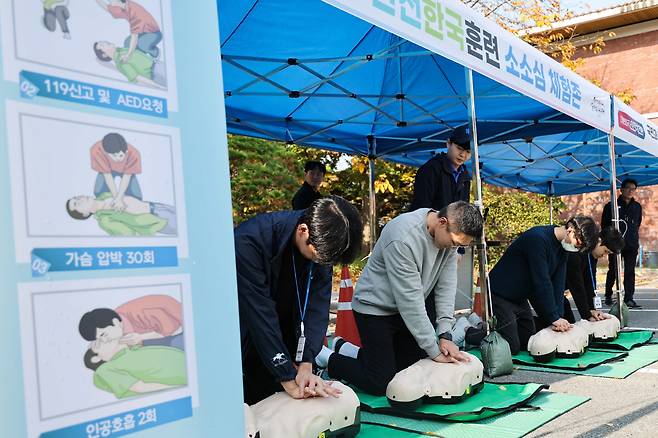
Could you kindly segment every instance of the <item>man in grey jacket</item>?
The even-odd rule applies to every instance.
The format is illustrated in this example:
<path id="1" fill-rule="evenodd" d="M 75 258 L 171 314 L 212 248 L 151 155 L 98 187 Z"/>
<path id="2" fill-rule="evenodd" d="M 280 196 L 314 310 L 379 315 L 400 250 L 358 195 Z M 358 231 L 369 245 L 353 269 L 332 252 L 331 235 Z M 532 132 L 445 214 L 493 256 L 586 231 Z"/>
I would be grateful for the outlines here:
<path id="1" fill-rule="evenodd" d="M 345 380 L 363 390 L 376 395 L 384 395 L 389 382 L 397 372 L 426 356 L 438 362 L 468 361 L 468 359 L 451 340 L 450 331 L 454 322 L 454 307 L 457 279 L 456 273 L 457 261 L 456 247 L 469 245 L 473 239 L 481 235 L 483 219 L 477 207 L 459 200 L 438 211 L 424 208 L 398 216 L 386 225 L 356 285 L 352 306 L 363 345 L 361 349 L 343 349 L 341 345 L 334 345 L 337 354 L 325 347 L 316 358 L 316 363 L 327 368 L 330 377 Z"/>

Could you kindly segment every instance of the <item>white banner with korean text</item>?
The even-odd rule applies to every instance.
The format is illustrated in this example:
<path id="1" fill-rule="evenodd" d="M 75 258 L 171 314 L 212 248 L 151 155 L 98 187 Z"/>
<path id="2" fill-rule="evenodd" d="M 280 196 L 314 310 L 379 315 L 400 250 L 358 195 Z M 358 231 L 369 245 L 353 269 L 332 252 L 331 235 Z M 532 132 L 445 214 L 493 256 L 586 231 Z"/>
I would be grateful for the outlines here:
<path id="1" fill-rule="evenodd" d="M 541 52 L 500 27 L 494 22 L 455 0 L 322 0 L 325 2 L 473 70 L 593 127 L 608 131 L 610 126 L 610 101 L 609 94 Z"/>

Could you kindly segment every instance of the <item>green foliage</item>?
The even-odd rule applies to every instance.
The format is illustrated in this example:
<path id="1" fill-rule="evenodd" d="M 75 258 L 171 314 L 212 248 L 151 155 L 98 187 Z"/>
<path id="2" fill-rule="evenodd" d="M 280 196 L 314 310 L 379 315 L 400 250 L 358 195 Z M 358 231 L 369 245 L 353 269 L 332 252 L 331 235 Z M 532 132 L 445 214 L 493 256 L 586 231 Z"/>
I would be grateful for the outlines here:
<path id="1" fill-rule="evenodd" d="M 233 207 L 233 221 L 237 224 L 259 213 L 271 211 L 291 209 L 291 201 L 303 178 L 303 168 L 298 165 L 298 156 L 283 144 L 252 138 L 230 135 L 229 140 L 229 152 L 231 187 Z"/>
<path id="2" fill-rule="evenodd" d="M 337 153 L 237 136 L 229 136 L 229 151 L 234 221 L 237 224 L 261 212 L 290 209 L 291 200 L 302 181 L 304 163 L 308 160 L 318 160 L 326 164 L 328 170 L 321 193 L 339 195 L 350 201 L 360 210 L 364 223 L 369 224 L 368 160 L 364 157 L 350 157 Z M 484 184 L 483 188 L 484 204 L 489 210 L 486 229 L 488 240 L 501 240 L 501 246 L 490 247 L 489 264 L 490 269 L 511 241 L 521 233 L 532 226 L 549 223 L 549 201 L 547 197 L 509 189 L 502 189 Z M 376 165 L 376 179 L 378 231 L 390 220 L 406 211 L 413 195 L 413 185 L 416 168 L 377 160 Z M 558 217 L 559 212 L 564 209 L 564 203 L 558 198 L 554 198 L 554 218 Z M 365 262 L 356 261 L 353 267 L 357 275 Z"/>

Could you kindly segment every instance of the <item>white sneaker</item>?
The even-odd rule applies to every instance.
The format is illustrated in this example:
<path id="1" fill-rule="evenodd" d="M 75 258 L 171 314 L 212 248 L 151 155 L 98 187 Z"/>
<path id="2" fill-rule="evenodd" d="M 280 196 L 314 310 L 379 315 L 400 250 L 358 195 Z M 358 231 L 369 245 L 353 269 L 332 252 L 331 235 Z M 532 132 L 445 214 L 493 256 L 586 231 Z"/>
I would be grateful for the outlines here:
<path id="1" fill-rule="evenodd" d="M 468 316 L 468 320 L 471 326 L 476 327 L 478 324 L 483 322 L 481 318 L 474 312 L 473 312 Z"/>

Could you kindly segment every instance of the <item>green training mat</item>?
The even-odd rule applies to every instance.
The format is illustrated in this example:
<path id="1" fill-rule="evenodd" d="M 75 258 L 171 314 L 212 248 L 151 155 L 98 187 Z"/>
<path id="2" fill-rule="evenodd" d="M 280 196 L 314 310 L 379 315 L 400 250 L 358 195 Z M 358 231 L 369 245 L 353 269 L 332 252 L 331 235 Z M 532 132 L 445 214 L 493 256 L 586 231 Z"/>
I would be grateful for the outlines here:
<path id="1" fill-rule="evenodd" d="M 627 351 L 638 346 L 649 343 L 653 336 L 653 331 L 647 330 L 638 330 L 634 331 L 621 331 L 615 340 L 608 342 L 601 342 L 593 341 L 590 345 L 591 348 L 615 350 L 623 350 Z"/>
<path id="2" fill-rule="evenodd" d="M 558 393 L 542 392 L 530 403 L 535 409 L 520 409 L 476 422 L 463 423 L 410 419 L 363 412 L 361 418 L 361 432 L 356 436 L 360 438 L 412 438 L 432 436 L 439 436 L 449 438 L 499 438 L 522 437 L 561 415 L 588 401 L 587 397 Z M 392 424 L 399 429 L 384 426 Z"/>
<path id="3" fill-rule="evenodd" d="M 658 344 L 649 344 L 634 348 L 628 352 L 626 357 L 624 357 L 622 361 L 606 363 L 589 369 L 579 370 L 554 369 L 550 368 L 535 366 L 517 366 L 518 369 L 534 371 L 574 374 L 610 378 L 624 379 L 641 368 L 658 361 Z M 606 351 L 609 353 L 616 353 L 613 351 Z"/>
<path id="4" fill-rule="evenodd" d="M 617 361 L 625 357 L 628 353 L 622 352 L 604 351 L 591 349 L 587 351 L 582 355 L 576 358 L 556 358 L 547 363 L 540 363 L 535 361 L 527 351 L 522 351 L 512 357 L 515 364 L 531 367 L 536 367 L 569 370 L 582 370 L 591 368 L 613 361 Z"/>
<path id="5" fill-rule="evenodd" d="M 589 350 L 579 357 L 571 359 L 563 358 L 554 358 L 551 362 L 543 364 L 535 361 L 527 351 L 522 351 L 512 357 L 514 364 L 520 365 L 519 369 L 537 369 L 539 370 L 552 369 L 567 371 L 580 371 L 595 367 L 608 362 L 617 361 L 626 356 L 628 353 L 623 352 L 592 350 Z M 472 354 L 480 358 L 480 353 L 479 349 L 468 350 Z"/>
<path id="6" fill-rule="evenodd" d="M 394 408 L 390 406 L 385 396 L 375 396 L 361 392 L 357 392 L 361 404 L 362 412 L 371 412 L 411 418 L 465 422 L 482 420 L 509 411 L 526 404 L 544 389 L 548 389 L 547 385 L 532 383 L 507 383 L 503 384 L 489 383 L 484 383 L 482 390 L 478 393 L 458 403 L 452 404 L 424 404 L 414 410 L 406 411 Z"/>

